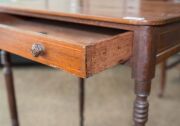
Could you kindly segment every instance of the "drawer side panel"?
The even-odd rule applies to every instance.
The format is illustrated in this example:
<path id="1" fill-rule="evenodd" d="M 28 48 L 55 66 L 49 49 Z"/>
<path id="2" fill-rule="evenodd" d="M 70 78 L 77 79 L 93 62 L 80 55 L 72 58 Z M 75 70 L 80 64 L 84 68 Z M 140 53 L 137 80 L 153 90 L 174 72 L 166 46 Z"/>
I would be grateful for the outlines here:
<path id="1" fill-rule="evenodd" d="M 133 34 L 132 32 L 128 32 L 126 33 L 120 34 L 116 36 L 115 36 L 109 40 L 103 41 L 95 45 L 90 45 L 92 46 L 87 47 L 87 75 L 90 76 L 93 74 L 97 73 L 113 66 L 124 62 L 128 60 L 132 55 L 132 50 Z"/>

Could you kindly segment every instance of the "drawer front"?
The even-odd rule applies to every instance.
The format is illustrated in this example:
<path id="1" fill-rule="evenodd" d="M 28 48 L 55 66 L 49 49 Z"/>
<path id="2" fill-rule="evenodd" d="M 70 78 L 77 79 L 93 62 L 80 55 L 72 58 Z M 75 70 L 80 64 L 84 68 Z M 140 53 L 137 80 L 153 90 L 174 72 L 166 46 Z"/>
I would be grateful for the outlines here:
<path id="1" fill-rule="evenodd" d="M 2 25 L 0 25 L 0 49 L 5 50 L 10 52 L 35 61 L 48 65 L 52 67 L 63 69 L 79 76 L 85 76 L 85 55 L 85 48 L 82 48 L 81 46 L 69 43 L 66 43 L 55 38 L 44 35 L 38 33 L 30 32 Z M 32 46 L 34 45 L 37 44 L 42 45 L 44 49 L 42 54 L 36 57 L 32 55 Z"/>

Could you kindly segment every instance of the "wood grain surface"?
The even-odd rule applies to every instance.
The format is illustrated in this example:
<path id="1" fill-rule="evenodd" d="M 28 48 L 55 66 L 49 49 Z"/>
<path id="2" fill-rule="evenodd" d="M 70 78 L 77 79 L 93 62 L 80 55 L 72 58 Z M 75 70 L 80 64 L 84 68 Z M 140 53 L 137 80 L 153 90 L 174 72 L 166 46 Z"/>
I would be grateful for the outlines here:
<path id="1" fill-rule="evenodd" d="M 46 2 L 45 0 L 41 0 L 39 1 L 26 1 L 9 2 L 11 1 L 5 2 L 0 2 L 0 11 L 2 12 L 21 15 L 45 18 L 56 20 L 72 21 L 81 22 L 84 20 L 91 20 L 100 22 L 104 21 L 105 22 L 109 22 L 125 24 L 138 25 L 160 25 L 180 21 L 180 2 L 173 0 L 105 0 L 107 1 L 101 0 L 79 0 L 75 1 L 61 0 L 62 1 L 54 0 Z"/>

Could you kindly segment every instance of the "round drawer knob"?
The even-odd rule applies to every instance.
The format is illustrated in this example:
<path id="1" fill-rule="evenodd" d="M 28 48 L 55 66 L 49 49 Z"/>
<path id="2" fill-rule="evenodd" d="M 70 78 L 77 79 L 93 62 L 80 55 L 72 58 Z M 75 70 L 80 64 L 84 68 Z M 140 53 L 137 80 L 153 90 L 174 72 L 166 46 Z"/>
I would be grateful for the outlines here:
<path id="1" fill-rule="evenodd" d="M 37 57 L 43 54 L 44 52 L 44 46 L 41 44 L 33 44 L 31 50 L 32 55 L 35 57 Z"/>

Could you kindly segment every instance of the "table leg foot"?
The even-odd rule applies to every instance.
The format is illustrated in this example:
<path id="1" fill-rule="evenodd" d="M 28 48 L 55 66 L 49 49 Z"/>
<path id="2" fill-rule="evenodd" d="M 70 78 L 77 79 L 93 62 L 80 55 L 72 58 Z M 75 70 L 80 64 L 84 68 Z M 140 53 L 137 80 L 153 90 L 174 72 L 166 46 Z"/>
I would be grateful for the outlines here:
<path id="1" fill-rule="evenodd" d="M 17 109 L 16 101 L 15 92 L 14 86 L 13 75 L 12 71 L 11 66 L 10 54 L 8 52 L 2 51 L 1 52 L 1 60 L 3 67 L 4 77 L 5 75 L 5 80 L 7 91 L 9 106 L 10 110 L 10 114 L 12 123 L 12 126 L 19 126 L 18 116 Z"/>
<path id="2" fill-rule="evenodd" d="M 80 111 L 80 126 L 84 126 L 84 111 L 85 107 L 84 109 L 85 95 L 85 79 L 81 78 L 79 78 L 79 105 L 80 109 L 79 107 Z"/>
<path id="3" fill-rule="evenodd" d="M 145 125 L 148 120 L 148 112 L 149 106 L 148 97 L 150 92 L 150 88 L 151 82 L 149 81 L 140 82 L 142 81 L 136 81 L 135 89 L 136 97 L 134 104 L 134 125 L 137 126 L 145 126 Z"/>

